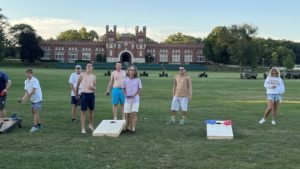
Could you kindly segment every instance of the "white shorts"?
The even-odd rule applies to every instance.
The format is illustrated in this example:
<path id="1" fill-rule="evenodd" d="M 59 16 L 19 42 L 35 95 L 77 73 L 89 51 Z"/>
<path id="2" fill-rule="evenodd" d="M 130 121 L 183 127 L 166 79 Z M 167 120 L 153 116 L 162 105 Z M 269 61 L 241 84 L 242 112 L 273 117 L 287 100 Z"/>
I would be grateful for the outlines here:
<path id="1" fill-rule="evenodd" d="M 138 112 L 139 108 L 139 102 L 131 103 L 130 103 L 125 102 L 124 107 L 124 113 L 127 113 Z"/>
<path id="2" fill-rule="evenodd" d="M 179 111 L 180 107 L 182 111 L 187 111 L 188 109 L 188 101 L 189 101 L 188 97 L 180 97 L 174 96 L 172 102 L 171 110 L 174 111 Z"/>

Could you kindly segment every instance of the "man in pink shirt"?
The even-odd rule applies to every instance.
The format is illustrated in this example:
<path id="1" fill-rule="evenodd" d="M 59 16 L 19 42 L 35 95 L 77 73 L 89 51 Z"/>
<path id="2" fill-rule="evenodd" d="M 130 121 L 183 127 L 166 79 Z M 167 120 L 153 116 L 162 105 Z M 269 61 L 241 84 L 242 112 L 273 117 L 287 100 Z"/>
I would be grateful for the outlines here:
<path id="1" fill-rule="evenodd" d="M 124 106 L 125 98 L 122 89 L 122 85 L 126 76 L 126 72 L 123 70 L 121 70 L 122 66 L 121 62 L 117 62 L 116 65 L 116 70 L 112 72 L 110 80 L 106 91 L 106 95 L 109 95 L 111 89 L 112 91 L 112 105 L 113 103 L 112 112 L 114 120 L 117 120 L 117 116 L 118 104 L 120 103 L 121 105 L 122 119 L 125 119 L 124 112 Z"/>

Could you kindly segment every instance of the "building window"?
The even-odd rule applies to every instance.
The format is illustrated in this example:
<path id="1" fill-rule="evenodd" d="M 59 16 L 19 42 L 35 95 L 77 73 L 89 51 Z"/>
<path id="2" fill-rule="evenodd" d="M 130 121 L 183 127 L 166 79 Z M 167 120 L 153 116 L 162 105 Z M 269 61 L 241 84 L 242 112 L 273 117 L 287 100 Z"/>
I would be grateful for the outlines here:
<path id="1" fill-rule="evenodd" d="M 184 62 L 187 62 L 188 63 L 193 61 L 193 50 L 189 49 L 185 49 L 184 52 Z"/>
<path id="2" fill-rule="evenodd" d="M 82 60 L 91 60 L 91 52 L 82 52 Z"/>
<path id="3" fill-rule="evenodd" d="M 184 62 L 188 62 L 186 63 L 192 62 L 192 54 L 185 54 L 184 57 Z"/>
<path id="4" fill-rule="evenodd" d="M 174 54 L 173 52 L 172 57 L 172 62 L 176 63 L 180 62 L 180 54 L 175 54 L 177 53 Z"/>
<path id="5" fill-rule="evenodd" d="M 166 49 L 160 49 L 159 56 L 159 62 L 168 62 L 168 50 Z"/>
<path id="6" fill-rule="evenodd" d="M 110 57 L 112 57 L 112 50 L 110 50 L 110 54 L 109 52 Z"/>
<path id="7" fill-rule="evenodd" d="M 75 51 L 70 51 L 68 52 L 69 56 L 69 60 L 77 60 L 78 58 L 78 52 L 74 50 Z"/>
<path id="8" fill-rule="evenodd" d="M 44 51 L 44 57 L 43 55 L 42 59 L 49 60 L 51 55 L 51 51 L 46 51 L 48 50 Z"/>
<path id="9" fill-rule="evenodd" d="M 140 57 L 142 57 L 142 51 L 140 51 L 139 54 Z"/>
<path id="10" fill-rule="evenodd" d="M 205 56 L 203 54 L 202 50 L 197 50 L 196 55 L 196 62 L 205 62 Z"/>
<path id="11" fill-rule="evenodd" d="M 64 52 L 62 51 L 56 51 L 55 54 L 55 60 L 64 60 Z"/>

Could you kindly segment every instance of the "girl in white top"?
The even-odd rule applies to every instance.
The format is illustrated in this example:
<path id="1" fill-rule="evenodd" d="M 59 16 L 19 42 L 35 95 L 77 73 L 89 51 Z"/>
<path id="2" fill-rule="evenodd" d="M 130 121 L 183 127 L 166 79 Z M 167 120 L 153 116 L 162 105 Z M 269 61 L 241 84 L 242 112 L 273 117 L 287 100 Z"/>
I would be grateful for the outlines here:
<path id="1" fill-rule="evenodd" d="M 266 119 L 271 112 L 272 112 L 272 120 L 271 122 L 274 126 L 276 123 L 275 119 L 276 117 L 279 103 L 282 99 L 282 95 L 285 91 L 285 87 L 283 81 L 280 77 L 280 71 L 276 68 L 272 68 L 269 73 L 269 74 L 264 83 L 264 86 L 266 89 L 267 98 L 268 102 L 268 106 L 264 114 L 264 116 L 259 122 L 259 124 L 261 124 L 265 123 Z"/>

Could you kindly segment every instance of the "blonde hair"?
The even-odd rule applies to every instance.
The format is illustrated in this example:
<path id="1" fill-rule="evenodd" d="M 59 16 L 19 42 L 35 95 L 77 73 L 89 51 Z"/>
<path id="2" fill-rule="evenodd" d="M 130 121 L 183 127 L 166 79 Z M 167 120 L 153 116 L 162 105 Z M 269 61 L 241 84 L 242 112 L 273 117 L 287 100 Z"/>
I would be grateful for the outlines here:
<path id="1" fill-rule="evenodd" d="M 272 77 L 272 72 L 275 71 L 277 72 L 277 77 L 280 77 L 280 72 L 278 68 L 274 67 L 272 68 L 271 68 L 269 72 L 269 76 Z"/>
<path id="2" fill-rule="evenodd" d="M 135 73 L 134 78 L 137 78 L 138 77 L 138 73 L 137 68 L 135 65 L 130 65 L 132 66 L 129 66 L 127 70 L 126 74 L 129 78 L 129 71 L 130 69 L 134 69 Z"/>

